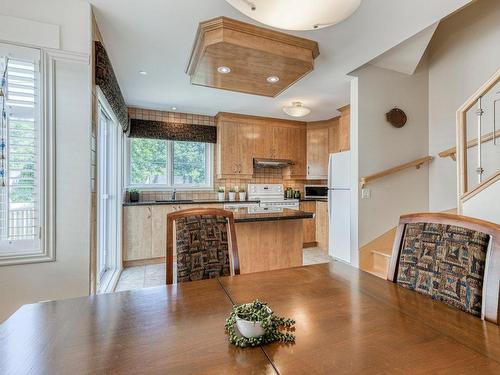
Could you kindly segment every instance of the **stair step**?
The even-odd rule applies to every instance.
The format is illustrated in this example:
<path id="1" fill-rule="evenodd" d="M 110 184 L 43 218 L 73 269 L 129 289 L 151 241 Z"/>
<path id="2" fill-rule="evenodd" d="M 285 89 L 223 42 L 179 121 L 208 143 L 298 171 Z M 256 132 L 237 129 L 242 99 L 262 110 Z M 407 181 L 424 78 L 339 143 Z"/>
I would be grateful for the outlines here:
<path id="1" fill-rule="evenodd" d="M 387 271 L 384 271 L 379 269 L 373 268 L 367 268 L 369 269 L 365 269 L 364 271 L 369 273 L 373 275 L 383 279 L 387 279 Z"/>
<path id="2" fill-rule="evenodd" d="M 375 250 L 371 250 L 372 253 L 383 256 L 388 257 L 390 258 L 392 255 L 392 249 L 379 249 Z"/>

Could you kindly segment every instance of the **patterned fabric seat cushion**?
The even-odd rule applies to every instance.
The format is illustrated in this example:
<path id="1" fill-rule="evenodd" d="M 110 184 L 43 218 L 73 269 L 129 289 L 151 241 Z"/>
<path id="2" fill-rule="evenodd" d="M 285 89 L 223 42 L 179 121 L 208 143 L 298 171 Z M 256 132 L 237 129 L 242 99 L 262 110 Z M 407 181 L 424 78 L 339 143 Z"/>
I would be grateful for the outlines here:
<path id="1" fill-rule="evenodd" d="M 429 223 L 414 223 L 406 226 L 400 254 L 397 278 L 397 283 L 404 287 L 429 296 L 459 309 L 477 316 L 481 315 L 483 281 L 484 277 L 486 255 L 489 241 L 489 236 L 483 233 L 455 226 Z"/>
<path id="2" fill-rule="evenodd" d="M 227 219 L 224 217 L 204 215 L 202 216 L 199 215 L 182 218 L 176 220 L 177 281 L 180 282 L 193 281 L 230 275 L 229 244 L 228 245 Z"/>

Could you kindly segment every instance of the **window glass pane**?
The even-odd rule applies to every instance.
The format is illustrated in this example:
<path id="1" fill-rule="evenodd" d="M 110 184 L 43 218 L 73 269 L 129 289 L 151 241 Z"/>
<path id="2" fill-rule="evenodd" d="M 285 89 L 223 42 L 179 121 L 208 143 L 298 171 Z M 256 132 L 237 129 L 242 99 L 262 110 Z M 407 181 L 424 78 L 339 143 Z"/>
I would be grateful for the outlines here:
<path id="1" fill-rule="evenodd" d="M 206 159 L 208 144 L 196 142 L 191 142 L 173 141 L 173 182 L 174 186 L 205 186 L 209 183 Z"/>
<path id="2" fill-rule="evenodd" d="M 7 251 L 17 248 L 16 241 L 37 240 L 39 233 L 39 212 L 40 208 L 38 164 L 39 155 L 38 92 L 38 79 L 37 52 L 33 58 L 24 60 L 21 58 L 11 57 L 17 53 L 28 50 L 15 48 L 13 53 L 6 53 L 9 57 L 1 56 L 0 70 L 5 73 L 2 90 L 5 94 L 1 98 L 0 105 L 4 111 L 0 127 L 0 241 L 9 241 L 2 243 L 3 249 Z M 19 251 L 30 251 L 37 250 L 38 244 L 26 245 Z M 2 45 L 0 51 L 5 53 L 4 49 L 8 49 L 7 45 Z"/>
<path id="3" fill-rule="evenodd" d="M 167 184 L 167 173 L 166 169 L 167 161 L 167 142 L 163 140 L 132 138 L 130 140 L 130 184 Z"/>

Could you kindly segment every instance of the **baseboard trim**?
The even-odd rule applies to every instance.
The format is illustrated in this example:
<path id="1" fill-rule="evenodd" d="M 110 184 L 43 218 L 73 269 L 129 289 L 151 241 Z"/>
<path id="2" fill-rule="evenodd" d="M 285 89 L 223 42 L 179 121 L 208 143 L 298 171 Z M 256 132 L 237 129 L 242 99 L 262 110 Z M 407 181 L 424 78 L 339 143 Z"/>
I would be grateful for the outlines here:
<path id="1" fill-rule="evenodd" d="M 158 258 L 143 259 L 133 260 L 123 261 L 123 266 L 124 268 L 136 266 L 165 263 L 166 261 L 166 257 L 156 257 Z"/>

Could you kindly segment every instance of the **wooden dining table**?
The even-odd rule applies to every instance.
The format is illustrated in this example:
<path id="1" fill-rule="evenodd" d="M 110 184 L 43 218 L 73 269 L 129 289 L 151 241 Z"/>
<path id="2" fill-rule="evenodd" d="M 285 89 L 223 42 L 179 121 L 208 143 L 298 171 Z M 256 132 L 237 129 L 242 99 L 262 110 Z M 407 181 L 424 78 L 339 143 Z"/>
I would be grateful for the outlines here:
<path id="1" fill-rule="evenodd" d="M 180 284 L 27 305 L 21 308 L 0 326 L 0 374 L 283 374 L 500 374 L 500 330 L 497 326 L 342 263 L 333 261 L 329 263 Z M 260 347 L 240 349 L 231 345 L 224 331 L 225 318 L 229 315 L 232 305 L 249 302 L 257 298 L 267 302 L 276 314 L 295 319 L 296 342 L 292 344 L 274 343 Z"/>

